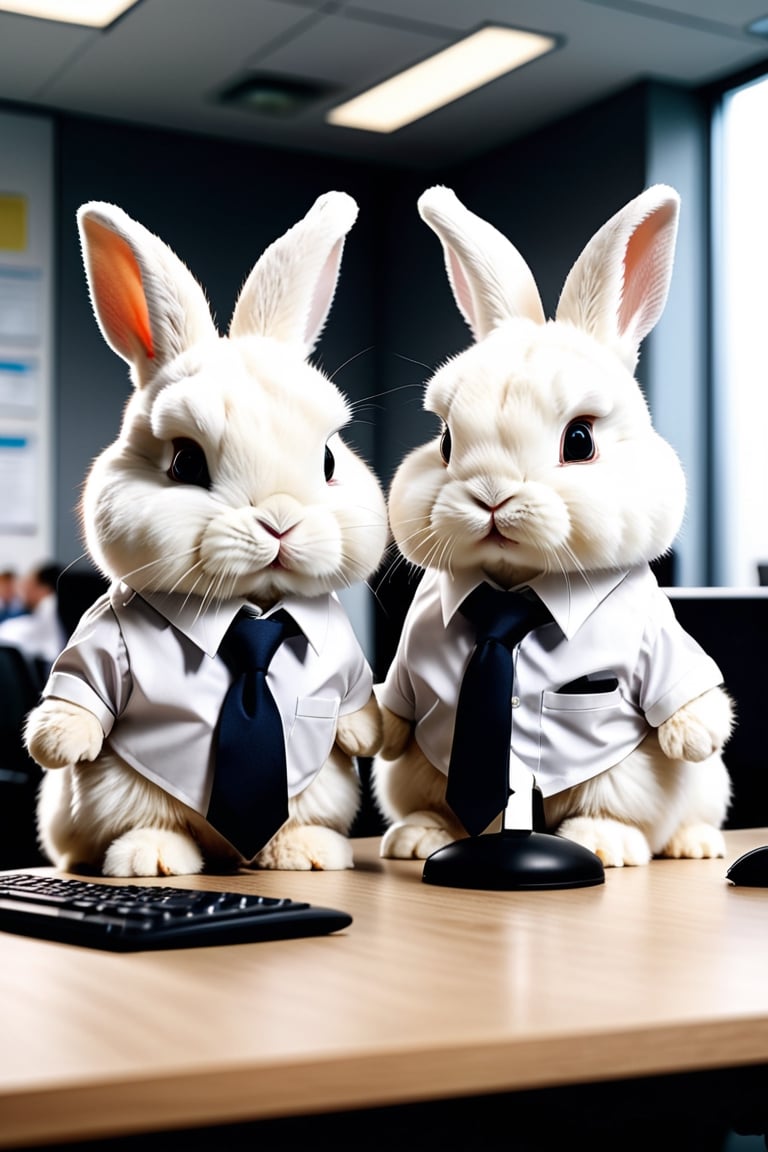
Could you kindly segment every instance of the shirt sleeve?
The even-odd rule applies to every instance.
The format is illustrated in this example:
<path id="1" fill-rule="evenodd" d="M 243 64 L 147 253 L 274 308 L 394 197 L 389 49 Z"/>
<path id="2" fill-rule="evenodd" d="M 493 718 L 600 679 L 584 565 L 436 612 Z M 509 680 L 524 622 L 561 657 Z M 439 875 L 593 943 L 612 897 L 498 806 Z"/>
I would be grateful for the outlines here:
<path id="1" fill-rule="evenodd" d="M 130 690 L 128 658 L 120 627 L 107 596 L 100 599 L 82 618 L 66 647 L 56 660 L 42 694 L 44 698 L 55 698 L 79 705 L 92 713 L 99 720 L 106 737 L 126 704 Z"/>
<path id="2" fill-rule="evenodd" d="M 415 720 L 415 691 L 409 671 L 409 662 L 406 656 L 406 649 L 410 620 L 406 617 L 397 650 L 383 682 L 376 686 L 376 695 L 379 703 L 398 716 L 411 722 Z"/>
<path id="3" fill-rule="evenodd" d="M 672 604 L 663 592 L 659 592 L 655 616 L 657 627 L 646 653 L 646 675 L 641 704 L 650 725 L 657 727 L 668 719 L 680 708 L 699 696 L 723 683 L 723 676 L 717 664 L 682 626 L 676 618 Z"/>
<path id="4" fill-rule="evenodd" d="M 343 656 L 343 678 L 344 682 L 339 705 L 339 715 L 348 715 L 364 707 L 369 701 L 373 688 L 373 679 L 372 672 L 361 646 L 343 607 L 335 600 L 331 600 L 331 625 L 334 641 L 330 647 L 336 660 Z"/>

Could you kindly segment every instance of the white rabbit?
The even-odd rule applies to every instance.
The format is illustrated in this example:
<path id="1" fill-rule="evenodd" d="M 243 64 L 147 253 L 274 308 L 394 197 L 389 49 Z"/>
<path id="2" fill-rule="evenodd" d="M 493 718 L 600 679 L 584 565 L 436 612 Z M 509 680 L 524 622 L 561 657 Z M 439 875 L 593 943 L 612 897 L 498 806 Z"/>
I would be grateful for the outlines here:
<path id="1" fill-rule="evenodd" d="M 724 854 L 722 827 L 730 800 L 730 782 L 720 751 L 733 726 L 733 706 L 716 665 L 680 626 L 648 563 L 669 551 L 684 516 L 686 490 L 682 468 L 672 448 L 655 430 L 634 373 L 641 342 L 663 312 L 672 271 L 679 207 L 675 190 L 655 185 L 627 204 L 594 235 L 568 274 L 554 320 L 546 320 L 533 276 L 518 251 L 495 228 L 466 209 L 448 187 L 431 187 L 419 200 L 420 214 L 442 242 L 450 287 L 476 342 L 439 368 L 426 387 L 425 407 L 442 421 L 438 436 L 405 457 L 393 479 L 389 496 L 390 528 L 405 559 L 424 571 L 411 604 L 393 663 L 377 692 L 384 716 L 384 742 L 374 763 L 373 784 L 378 804 L 389 825 L 382 841 L 382 856 L 423 858 L 467 833 L 446 802 L 446 780 L 459 684 L 475 638 L 457 607 L 482 580 L 506 590 L 528 587 L 537 593 L 554 619 L 528 634 L 516 648 L 510 774 L 523 772 L 542 792 L 546 828 L 595 852 L 606 866 L 641 865 L 655 856 L 706 857 Z M 483 724 L 478 717 L 477 757 L 483 757 Z"/>
<path id="2" fill-rule="evenodd" d="M 336 593 L 371 574 L 383 553 L 387 535 L 385 497 L 372 471 L 340 438 L 351 408 L 332 381 L 308 361 L 332 303 L 345 237 L 357 217 L 357 204 L 345 193 L 331 192 L 319 198 L 304 217 L 263 252 L 240 291 L 227 336 L 218 335 L 202 288 L 170 248 L 113 204 L 91 202 L 79 208 L 78 222 L 93 310 L 107 344 L 131 365 L 132 391 L 118 439 L 94 461 L 86 478 L 81 509 L 85 540 L 94 562 L 113 581 L 109 592 L 85 614 L 68 646 L 55 663 L 41 703 L 26 719 L 26 747 L 45 771 L 37 810 L 40 842 L 55 866 L 69 870 L 82 866 L 116 876 L 169 875 L 243 864 L 241 856 L 205 819 L 211 787 L 216 723 L 231 675 L 216 653 L 228 625 L 246 602 L 258 614 L 285 607 L 304 633 L 283 660 L 281 705 L 289 766 L 289 818 L 251 861 L 260 868 L 336 869 L 353 866 L 348 834 L 361 799 L 355 756 L 374 752 L 382 733 L 372 674 Z"/>

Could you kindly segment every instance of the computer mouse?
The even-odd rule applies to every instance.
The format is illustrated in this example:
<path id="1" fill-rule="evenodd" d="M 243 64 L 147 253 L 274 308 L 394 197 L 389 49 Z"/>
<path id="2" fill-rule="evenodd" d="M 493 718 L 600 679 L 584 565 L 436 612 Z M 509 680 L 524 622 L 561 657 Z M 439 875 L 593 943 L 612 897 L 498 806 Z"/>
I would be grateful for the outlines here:
<path id="1" fill-rule="evenodd" d="M 736 885 L 741 886 L 768 887 L 768 845 L 750 850 L 737 859 L 731 864 L 726 873 L 726 878 Z"/>

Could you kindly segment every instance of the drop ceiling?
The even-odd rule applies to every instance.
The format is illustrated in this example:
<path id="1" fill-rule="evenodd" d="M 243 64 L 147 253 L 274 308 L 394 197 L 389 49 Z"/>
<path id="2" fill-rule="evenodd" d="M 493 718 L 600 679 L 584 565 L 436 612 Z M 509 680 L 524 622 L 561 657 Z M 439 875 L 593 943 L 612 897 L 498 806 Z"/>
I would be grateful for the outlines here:
<path id="1" fill-rule="evenodd" d="M 637 0 L 178 0 L 142 0 L 105 32 L 0 13 L 0 103 L 207 135 L 328 156 L 422 168 L 464 163 L 640 80 L 651 79 L 697 88 L 768 63 L 768 40 L 747 30 L 751 22 L 768 14 L 768 0 L 676 0 L 662 4 Z M 557 51 L 398 131 L 385 135 L 332 126 L 324 120 L 328 108 L 443 48 L 490 21 L 556 35 Z M 319 87 L 320 96 L 293 115 L 267 115 L 221 103 L 219 94 L 253 73 Z"/>

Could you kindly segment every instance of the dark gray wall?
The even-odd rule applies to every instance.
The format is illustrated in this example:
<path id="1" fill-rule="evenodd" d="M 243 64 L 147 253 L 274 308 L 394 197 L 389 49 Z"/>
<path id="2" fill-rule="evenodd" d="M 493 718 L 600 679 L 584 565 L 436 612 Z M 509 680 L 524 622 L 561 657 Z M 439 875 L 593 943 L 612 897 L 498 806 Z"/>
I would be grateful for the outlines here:
<path id="1" fill-rule="evenodd" d="M 166 240 L 204 285 L 221 328 L 225 330 L 238 289 L 263 248 L 301 217 L 319 193 L 338 187 L 357 198 L 361 214 L 347 241 L 337 296 L 316 357 L 355 403 L 359 419 L 350 433 L 386 488 L 402 455 L 435 431 L 434 418 L 422 411 L 423 384 L 437 365 L 469 343 L 471 336 L 450 295 L 438 240 L 417 216 L 416 201 L 422 190 L 435 183 L 449 184 L 466 203 L 512 239 L 534 271 L 548 315 L 552 315 L 567 270 L 593 232 L 647 183 L 653 102 L 658 103 L 659 85 L 640 85 L 462 168 L 424 173 L 336 161 L 74 118 L 57 121 L 57 376 L 55 384 L 57 558 L 68 564 L 82 551 L 76 511 L 82 481 L 92 458 L 115 437 L 130 388 L 127 366 L 105 345 L 90 310 L 75 223 L 76 209 L 88 199 L 110 199 Z"/>
<path id="2" fill-rule="evenodd" d="M 712 362 L 710 295 L 712 216 L 710 207 L 711 167 L 710 129 L 711 117 L 710 98 L 702 94 L 659 85 L 649 91 L 647 143 L 647 182 L 663 181 L 672 184 L 682 196 L 673 280 L 663 317 L 646 342 L 642 360 L 655 426 L 677 451 L 686 472 L 688 491 L 686 519 L 677 541 L 677 583 L 684 585 L 718 585 L 720 581 L 714 545 L 717 531 L 713 498 L 714 455 L 718 446 L 712 435 Z"/>

